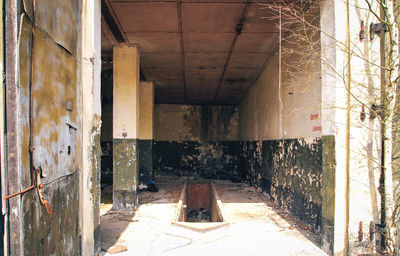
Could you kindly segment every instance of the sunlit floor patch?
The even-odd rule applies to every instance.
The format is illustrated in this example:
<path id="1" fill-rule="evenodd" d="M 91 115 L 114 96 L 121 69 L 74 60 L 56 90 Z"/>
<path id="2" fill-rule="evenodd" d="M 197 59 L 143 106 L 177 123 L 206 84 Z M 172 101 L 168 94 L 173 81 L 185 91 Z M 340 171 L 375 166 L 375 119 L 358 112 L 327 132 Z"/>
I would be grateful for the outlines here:
<path id="1" fill-rule="evenodd" d="M 106 210 L 102 211 L 101 223 L 102 243 L 103 254 L 108 255 L 105 251 L 114 245 L 122 244 L 127 246 L 127 251 L 114 255 L 202 255 L 206 254 L 219 255 L 327 255 L 315 244 L 318 244 L 317 236 L 313 233 L 303 224 L 281 209 L 275 207 L 262 192 L 243 184 L 224 183 L 216 181 L 215 185 L 231 224 L 222 228 L 205 232 L 198 232 L 173 225 L 171 223 L 183 187 L 183 183 L 174 185 L 158 184 L 160 191 L 156 193 L 148 192 L 141 193 L 139 199 L 141 204 L 138 210 L 129 212 Z"/>

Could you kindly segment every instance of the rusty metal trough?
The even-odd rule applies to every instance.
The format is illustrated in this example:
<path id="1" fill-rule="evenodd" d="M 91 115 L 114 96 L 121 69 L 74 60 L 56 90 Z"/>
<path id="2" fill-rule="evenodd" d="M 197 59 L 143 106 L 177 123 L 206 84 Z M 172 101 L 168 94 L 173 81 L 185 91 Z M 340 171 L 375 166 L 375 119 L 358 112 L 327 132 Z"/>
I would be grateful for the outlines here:
<path id="1" fill-rule="evenodd" d="M 203 232 L 229 225 L 228 217 L 224 214 L 223 205 L 212 182 L 198 182 L 186 181 L 184 184 L 180 199 L 177 205 L 176 211 L 172 220 L 172 224 L 191 229 L 196 231 Z M 210 215 L 210 221 L 204 222 L 189 222 L 187 214 L 189 209 L 205 209 Z"/>

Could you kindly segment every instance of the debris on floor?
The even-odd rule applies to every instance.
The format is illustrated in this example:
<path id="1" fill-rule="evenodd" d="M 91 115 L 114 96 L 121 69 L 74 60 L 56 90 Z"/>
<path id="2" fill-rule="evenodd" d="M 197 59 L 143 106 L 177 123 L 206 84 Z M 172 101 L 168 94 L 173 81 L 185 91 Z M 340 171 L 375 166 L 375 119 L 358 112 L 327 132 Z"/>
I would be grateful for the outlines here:
<path id="1" fill-rule="evenodd" d="M 111 247 L 107 250 L 107 253 L 112 254 L 123 252 L 128 250 L 128 249 L 127 245 L 123 244 L 117 244 Z"/>
<path id="2" fill-rule="evenodd" d="M 155 183 L 150 180 L 148 183 L 148 191 L 153 192 L 157 192 L 159 191 Z"/>
<path id="3" fill-rule="evenodd" d="M 157 192 L 159 191 L 157 186 L 156 185 L 153 181 L 149 180 L 147 184 L 140 184 L 139 187 L 139 191 L 144 191 Z"/>
<path id="4" fill-rule="evenodd" d="M 187 222 L 210 222 L 211 220 L 210 212 L 203 208 L 195 209 L 187 208 Z"/>

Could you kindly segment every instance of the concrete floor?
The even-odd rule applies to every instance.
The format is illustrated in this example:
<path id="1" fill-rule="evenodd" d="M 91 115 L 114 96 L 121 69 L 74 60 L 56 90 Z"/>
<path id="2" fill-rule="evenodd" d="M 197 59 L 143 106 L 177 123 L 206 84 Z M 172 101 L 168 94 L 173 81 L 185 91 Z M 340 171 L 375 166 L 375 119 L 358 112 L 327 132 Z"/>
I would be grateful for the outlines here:
<path id="1" fill-rule="evenodd" d="M 135 211 L 111 211 L 111 204 L 101 204 L 101 215 L 102 255 L 111 255 L 107 250 L 128 250 L 112 255 L 185 255 L 189 256 L 200 255 L 327 255 L 317 246 L 318 242 L 317 236 L 309 230 L 306 226 L 283 210 L 278 208 L 260 191 L 243 184 L 235 184 L 223 181 L 215 181 L 217 191 L 224 206 L 225 213 L 229 216 L 230 225 L 202 233 L 170 224 L 182 189 L 182 182 L 175 180 L 174 182 L 166 181 L 156 183 L 161 191 L 156 193 L 150 192 L 141 192 L 139 197 L 140 207 Z"/>

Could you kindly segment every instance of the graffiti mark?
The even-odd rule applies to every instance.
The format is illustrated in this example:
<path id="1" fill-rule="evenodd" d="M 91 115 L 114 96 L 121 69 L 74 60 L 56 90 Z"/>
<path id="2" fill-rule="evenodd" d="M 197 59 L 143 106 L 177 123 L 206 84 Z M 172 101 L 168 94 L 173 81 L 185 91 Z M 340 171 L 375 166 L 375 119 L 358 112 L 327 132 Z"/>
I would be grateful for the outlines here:
<path id="1" fill-rule="evenodd" d="M 322 126 L 313 126 L 312 131 L 315 132 L 321 132 L 322 130 Z"/>
<path id="2" fill-rule="evenodd" d="M 317 120 L 319 118 L 319 114 L 310 114 L 310 120 Z"/>

